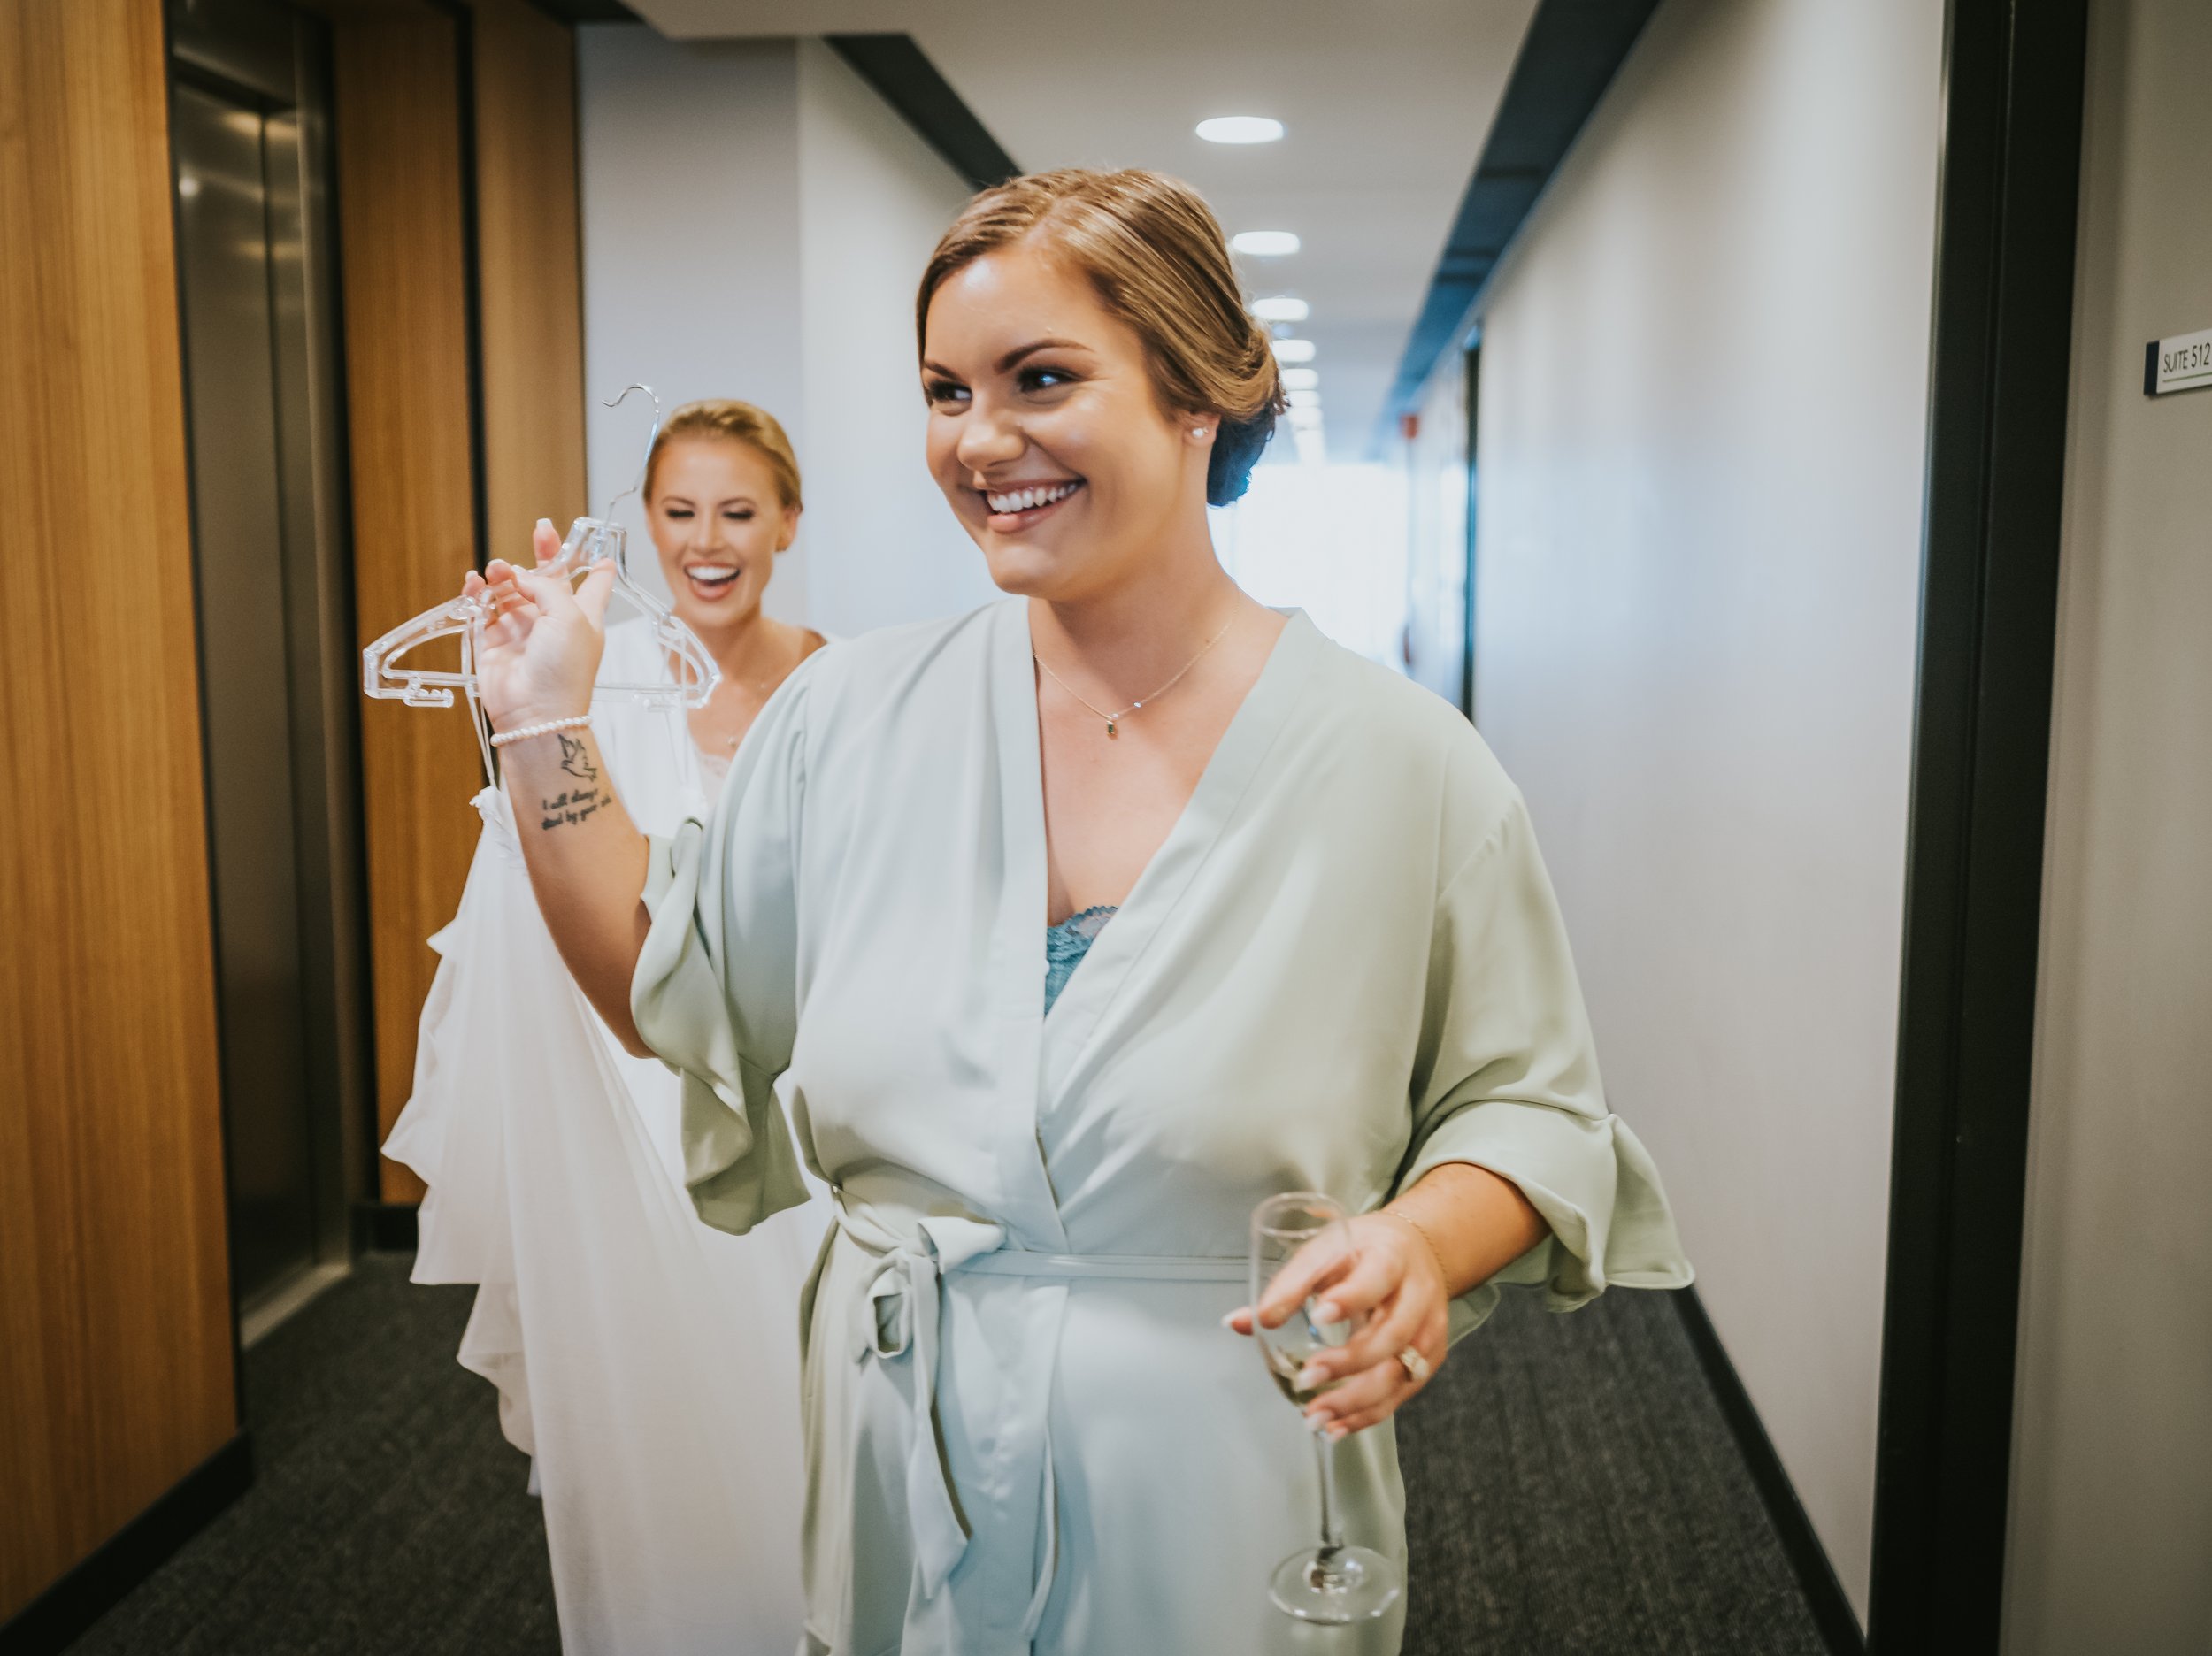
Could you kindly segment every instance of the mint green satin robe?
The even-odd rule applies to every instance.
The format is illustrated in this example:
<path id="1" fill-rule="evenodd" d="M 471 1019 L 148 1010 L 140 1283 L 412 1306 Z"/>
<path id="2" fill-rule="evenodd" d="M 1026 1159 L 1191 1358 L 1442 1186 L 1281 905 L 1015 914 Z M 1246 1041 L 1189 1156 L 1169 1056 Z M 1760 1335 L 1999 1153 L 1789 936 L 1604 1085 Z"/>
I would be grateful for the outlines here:
<path id="1" fill-rule="evenodd" d="M 1048 1016 L 1043 1006 L 1046 862 L 1034 688 L 1024 602 L 1006 600 L 955 621 L 879 632 L 818 652 L 778 693 L 747 740 L 712 817 L 653 845 L 647 901 L 654 918 L 633 993 L 640 1031 L 684 1079 L 687 1180 L 704 1220 L 737 1232 L 805 1194 L 773 1084 L 782 1077 L 798 1144 L 841 1208 L 803 1303 L 808 1650 L 845 1656 L 1392 1652 L 1403 1614 L 1352 1630 L 1294 1624 L 1265 1596 L 1272 1566 L 1313 1538 L 1318 1491 L 1302 1422 L 1222 1315 L 1244 1300 L 1248 1215 L 1270 1193 L 1317 1188 L 1365 1210 L 1445 1161 L 1489 1167 L 1524 1190 L 1554 1233 L 1501 1276 L 1571 1309 L 1609 1285 L 1676 1286 L 1690 1277 L 1654 1166 L 1604 1100 L 1567 943 L 1520 798 L 1466 722 L 1428 693 L 1339 648 L 1294 613 L 1173 830 Z M 1339 1480 L 1350 1538 L 1402 1558 L 1402 1491 L 1387 1424 L 1339 1447 Z M 1479 1324 L 1500 1291 L 1485 1284 L 1453 1307 L 1455 1337 Z"/>

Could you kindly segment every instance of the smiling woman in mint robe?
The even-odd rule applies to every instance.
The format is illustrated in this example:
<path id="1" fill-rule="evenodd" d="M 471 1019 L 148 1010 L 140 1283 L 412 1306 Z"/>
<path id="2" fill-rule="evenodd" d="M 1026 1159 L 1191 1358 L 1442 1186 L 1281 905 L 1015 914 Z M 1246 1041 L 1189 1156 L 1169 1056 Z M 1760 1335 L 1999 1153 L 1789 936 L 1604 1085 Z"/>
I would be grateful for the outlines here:
<path id="1" fill-rule="evenodd" d="M 1010 598 L 962 618 L 840 642 L 809 658 L 760 715 L 711 818 L 648 841 L 611 796 L 580 823 L 526 826 L 524 846 L 541 907 L 573 974 L 616 1029 L 683 1075 L 687 1185 L 707 1222 L 741 1232 L 803 1194 L 799 1155 L 833 1187 L 839 1214 L 803 1302 L 808 1649 L 846 1655 L 1395 1650 L 1402 1616 L 1333 1630 L 1288 1622 L 1266 1598 L 1272 1566 L 1310 1539 L 1316 1496 L 1304 1428 L 1334 1432 L 1348 1538 L 1403 1559 L 1402 1496 L 1388 1419 L 1511 1283 L 1569 1309 L 1612 1284 L 1671 1287 L 1689 1279 L 1655 1167 L 1605 1102 L 1565 937 L 1519 795 L 1453 709 L 1240 592 L 1213 556 L 1205 510 L 1240 495 L 1282 401 L 1267 335 L 1245 312 L 1217 226 L 1188 188 L 1146 172 L 1022 178 L 975 198 L 932 259 L 918 306 L 929 466 Z M 1242 1288 L 1248 1215 L 1263 1197 L 1325 1190 L 1350 1208 L 1358 1264 L 1333 1296 L 1365 1320 L 1301 1422 L 1253 1352 Z M 485 706 L 502 729 L 575 719 L 587 711 L 605 593 L 493 565 L 521 589 L 479 649 Z M 550 786 L 558 748 L 537 738 L 508 748 L 510 787 Z"/>

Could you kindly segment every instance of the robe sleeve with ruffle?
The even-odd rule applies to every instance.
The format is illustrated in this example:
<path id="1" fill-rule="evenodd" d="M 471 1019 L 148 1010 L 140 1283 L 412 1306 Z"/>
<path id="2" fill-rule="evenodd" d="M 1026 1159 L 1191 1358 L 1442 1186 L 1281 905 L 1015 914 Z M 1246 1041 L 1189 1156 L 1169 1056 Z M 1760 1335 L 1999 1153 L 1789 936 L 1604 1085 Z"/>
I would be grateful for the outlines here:
<path id="1" fill-rule="evenodd" d="M 1438 897 L 1431 940 L 1429 984 L 1412 1092 L 1414 1134 L 1395 1187 L 1402 1191 L 1447 1162 L 1478 1165 L 1514 1183 L 1545 1220 L 1550 1234 L 1494 1277 L 1452 1303 L 1450 1338 L 1470 1333 L 1495 1308 L 1502 1284 L 1542 1287 L 1548 1309 L 1573 1310 L 1610 1286 L 1682 1287 L 1693 1278 L 1653 1160 L 1624 1123 L 1609 1112 L 1601 1088 L 1591 1033 L 1561 916 L 1519 794 L 1510 793 L 1502 815 L 1445 880 Z"/>
<path id="2" fill-rule="evenodd" d="M 632 986 L 632 1015 L 645 1042 L 681 1079 L 685 1185 L 703 1222 L 740 1235 L 776 1212 L 803 1203 L 809 1195 L 773 1083 L 789 1063 L 797 1020 L 797 852 L 805 789 L 806 704 L 811 660 L 796 671 L 764 708 L 741 748 L 709 821 L 686 820 L 671 837 L 649 836 L 649 861 L 643 901 L 652 919 Z"/>

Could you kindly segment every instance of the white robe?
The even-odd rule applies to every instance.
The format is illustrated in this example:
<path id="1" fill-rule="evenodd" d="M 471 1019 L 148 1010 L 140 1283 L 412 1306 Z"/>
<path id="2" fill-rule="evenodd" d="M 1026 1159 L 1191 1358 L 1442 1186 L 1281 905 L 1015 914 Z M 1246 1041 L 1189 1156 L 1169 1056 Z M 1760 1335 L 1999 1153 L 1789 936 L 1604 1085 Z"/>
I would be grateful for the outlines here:
<path id="1" fill-rule="evenodd" d="M 742 1241 L 700 1223 L 680 1186 L 679 1082 L 664 1066 L 625 1054 L 568 978 L 532 897 L 506 797 L 488 787 L 474 801 L 486 823 L 458 913 L 431 942 L 442 958 L 421 1023 L 414 1094 L 384 1147 L 426 1181 L 414 1280 L 480 1284 L 459 1359 L 498 1386 L 502 1430 L 532 1460 L 532 1487 L 541 1491 L 564 1650 L 589 1656 L 787 1656 L 801 1637 L 798 1295 L 828 1215 L 821 1201 L 781 1215 Z M 595 711 L 601 755 L 640 824 L 669 828 L 707 808 L 699 763 L 681 713 L 604 702 Z M 668 674 L 641 625 L 611 627 L 602 678 L 638 683 Z"/>
<path id="2" fill-rule="evenodd" d="M 1271 1193 L 1316 1188 L 1363 1211 L 1448 1160 L 1491 1167 L 1524 1190 L 1554 1233 L 1501 1276 L 1570 1309 L 1612 1284 L 1673 1287 L 1690 1278 L 1651 1160 L 1605 1104 L 1566 939 L 1518 795 L 1466 722 L 1434 696 L 1340 649 L 1294 614 L 1173 829 L 1047 1015 L 1043 1003 L 1047 876 L 1035 694 L 1025 603 L 1015 599 L 951 622 L 874 633 L 819 653 L 780 689 L 747 740 L 712 817 L 654 842 L 647 898 L 655 916 L 632 998 L 646 1040 L 683 1074 L 686 1178 L 704 1218 L 741 1231 L 805 1193 L 775 1089 L 780 1076 L 805 1160 L 835 1188 L 840 1217 L 808 1295 L 804 1364 L 808 1648 L 843 1656 L 1394 1650 L 1402 1614 L 1350 1630 L 1293 1624 L 1266 1598 L 1272 1566 L 1314 1537 L 1317 1491 L 1304 1429 L 1222 1313 L 1245 1300 L 1248 1216 Z M 1348 1538 L 1403 1558 L 1402 1495 L 1388 1425 L 1348 1439 L 1337 1454 Z M 1500 1291 L 1486 1284 L 1455 1306 L 1455 1334 L 1479 1323 Z"/>

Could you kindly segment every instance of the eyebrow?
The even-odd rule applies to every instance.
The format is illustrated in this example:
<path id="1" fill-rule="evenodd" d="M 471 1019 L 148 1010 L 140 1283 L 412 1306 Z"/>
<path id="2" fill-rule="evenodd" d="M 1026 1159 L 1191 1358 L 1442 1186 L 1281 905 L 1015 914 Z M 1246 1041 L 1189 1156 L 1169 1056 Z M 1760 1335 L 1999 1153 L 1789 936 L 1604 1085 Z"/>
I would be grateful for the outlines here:
<path id="1" fill-rule="evenodd" d="M 1002 373 L 1010 372 L 1025 358 L 1041 351 L 1056 349 L 1071 349 L 1087 352 L 1090 348 L 1075 340 L 1056 337 L 1048 337 L 1021 346 L 1002 356 L 995 365 L 995 372 Z M 923 372 L 956 379 L 960 378 L 950 370 L 926 358 L 922 364 Z"/>

